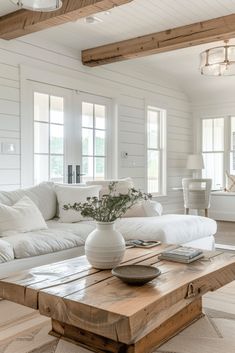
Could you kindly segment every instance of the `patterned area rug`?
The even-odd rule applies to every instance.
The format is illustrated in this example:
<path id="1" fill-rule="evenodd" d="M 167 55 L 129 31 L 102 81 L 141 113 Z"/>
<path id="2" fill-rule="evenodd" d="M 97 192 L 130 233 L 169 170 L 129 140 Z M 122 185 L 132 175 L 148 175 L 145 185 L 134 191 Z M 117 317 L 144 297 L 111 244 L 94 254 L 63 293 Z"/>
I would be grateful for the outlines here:
<path id="1" fill-rule="evenodd" d="M 155 353 L 235 353 L 235 281 L 216 292 L 207 294 L 203 299 L 205 316 L 166 343 L 155 351 Z M 50 328 L 50 319 L 40 316 L 37 312 L 19 305 L 1 299 L 0 304 L 0 353 L 91 353 L 89 351 L 69 342 L 64 341 L 48 335 Z"/>

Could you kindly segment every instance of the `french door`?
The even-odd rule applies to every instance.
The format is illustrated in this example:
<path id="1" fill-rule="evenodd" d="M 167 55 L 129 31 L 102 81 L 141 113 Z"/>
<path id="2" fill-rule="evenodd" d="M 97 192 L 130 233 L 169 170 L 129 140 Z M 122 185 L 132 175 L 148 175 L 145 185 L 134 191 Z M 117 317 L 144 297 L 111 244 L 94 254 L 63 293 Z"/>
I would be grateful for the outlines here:
<path id="1" fill-rule="evenodd" d="M 101 180 L 111 176 L 111 167 L 109 162 L 111 154 L 111 136 L 108 131 L 111 131 L 110 110 L 111 103 L 109 99 L 93 95 L 78 93 L 72 90 L 44 84 L 31 82 L 30 87 L 30 93 L 28 109 L 28 114 L 25 114 L 22 126 L 22 168 L 25 168 L 22 172 L 22 185 L 26 186 L 39 183 L 43 181 L 52 181 L 61 183 L 66 182 L 73 183 L 96 179 Z"/>

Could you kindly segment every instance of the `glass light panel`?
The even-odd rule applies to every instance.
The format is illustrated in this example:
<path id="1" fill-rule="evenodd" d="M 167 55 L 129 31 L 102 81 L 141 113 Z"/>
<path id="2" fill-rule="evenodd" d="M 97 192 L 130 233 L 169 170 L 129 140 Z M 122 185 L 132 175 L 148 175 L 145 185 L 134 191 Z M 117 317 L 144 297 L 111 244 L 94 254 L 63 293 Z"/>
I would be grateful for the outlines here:
<path id="1" fill-rule="evenodd" d="M 37 184 L 44 181 L 48 180 L 49 176 L 49 164 L 48 155 L 34 155 L 34 183 Z"/>
<path id="2" fill-rule="evenodd" d="M 227 50 L 228 50 L 228 55 L 229 61 L 235 61 L 235 46 L 229 46 Z"/>
<path id="3" fill-rule="evenodd" d="M 157 111 L 148 110 L 147 128 L 148 138 L 148 148 L 159 148 L 159 122 L 160 118 L 159 116 L 159 112 Z"/>
<path id="4" fill-rule="evenodd" d="M 211 178 L 212 180 L 212 189 L 219 189 L 223 187 L 223 153 L 217 153 L 203 153 L 205 168 L 202 173 L 204 178 Z"/>
<path id="5" fill-rule="evenodd" d="M 202 150 L 205 151 L 212 151 L 213 149 L 213 120 L 211 119 L 203 119 L 202 124 L 203 124 L 202 129 L 203 136 L 202 137 Z"/>
<path id="6" fill-rule="evenodd" d="M 55 156 L 51 155 L 50 158 L 50 180 L 56 182 L 63 182 L 64 168 L 64 160 L 63 156 Z"/>
<path id="7" fill-rule="evenodd" d="M 225 59 L 225 48 L 223 47 L 216 47 L 218 48 L 213 48 L 209 50 L 208 59 L 209 57 L 209 64 L 212 64 L 223 63 Z"/>
<path id="8" fill-rule="evenodd" d="M 63 154 L 64 152 L 64 127 L 61 125 L 55 125 L 51 124 L 50 127 L 50 152 L 53 154 Z"/>
<path id="9" fill-rule="evenodd" d="M 95 108 L 95 128 L 98 129 L 105 129 L 106 121 L 105 117 L 106 113 L 106 107 L 103 105 L 97 105 L 96 103 Z"/>
<path id="10" fill-rule="evenodd" d="M 83 174 L 85 174 L 82 178 L 82 180 L 83 182 L 91 180 L 93 180 L 94 173 L 93 170 L 93 157 L 83 157 L 82 160 L 82 168 Z"/>
<path id="11" fill-rule="evenodd" d="M 148 184 L 148 192 L 153 193 L 158 193 L 159 191 L 159 153 L 158 151 L 150 150 L 148 152 L 148 168 L 147 172 Z"/>
<path id="12" fill-rule="evenodd" d="M 105 176 L 105 158 L 95 158 L 95 174 L 94 176 L 96 180 L 104 180 Z"/>
<path id="13" fill-rule="evenodd" d="M 48 144 L 49 138 L 49 124 L 36 122 L 34 124 L 34 153 L 49 153 L 49 142 Z"/>
<path id="14" fill-rule="evenodd" d="M 214 129 L 214 143 L 213 150 L 216 151 L 223 151 L 224 149 L 224 120 L 223 118 L 213 119 Z"/>
<path id="15" fill-rule="evenodd" d="M 64 122 L 64 101 L 63 97 L 50 96 L 50 122 L 52 123 L 63 124 Z"/>
<path id="16" fill-rule="evenodd" d="M 105 131 L 96 130 L 95 133 L 95 155 L 100 156 L 105 156 L 105 135 L 106 135 Z"/>
<path id="17" fill-rule="evenodd" d="M 91 103 L 83 102 L 82 105 L 82 126 L 84 127 L 88 127 L 93 128 L 93 111 L 94 105 Z"/>
<path id="18" fill-rule="evenodd" d="M 61 0 L 57 1 L 59 0 L 11 0 L 11 2 L 18 6 L 20 8 L 22 8 L 27 9 L 32 11 L 47 12 L 58 10 L 62 5 L 62 1 Z"/>
<path id="19" fill-rule="evenodd" d="M 227 67 L 225 64 L 213 64 L 215 65 L 205 66 L 202 68 L 202 72 L 204 75 L 213 76 L 221 76 L 226 75 Z"/>
<path id="20" fill-rule="evenodd" d="M 34 92 L 34 120 L 40 121 L 49 122 L 49 95 L 36 92 Z"/>
<path id="21" fill-rule="evenodd" d="M 83 128 L 82 131 L 82 154 L 84 155 L 88 155 L 92 156 L 93 154 L 93 131 L 94 130 L 90 129 Z"/>

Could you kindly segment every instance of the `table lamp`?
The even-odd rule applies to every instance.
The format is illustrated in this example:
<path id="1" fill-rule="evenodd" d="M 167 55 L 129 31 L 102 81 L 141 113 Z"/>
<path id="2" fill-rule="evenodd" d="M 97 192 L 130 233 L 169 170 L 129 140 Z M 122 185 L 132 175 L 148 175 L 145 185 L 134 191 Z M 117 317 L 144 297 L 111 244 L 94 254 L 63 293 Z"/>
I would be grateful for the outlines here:
<path id="1" fill-rule="evenodd" d="M 204 163 L 203 157 L 202 154 L 192 154 L 188 155 L 188 156 L 186 168 L 194 171 L 193 173 L 193 177 L 196 178 L 197 178 L 197 171 L 205 168 Z"/>

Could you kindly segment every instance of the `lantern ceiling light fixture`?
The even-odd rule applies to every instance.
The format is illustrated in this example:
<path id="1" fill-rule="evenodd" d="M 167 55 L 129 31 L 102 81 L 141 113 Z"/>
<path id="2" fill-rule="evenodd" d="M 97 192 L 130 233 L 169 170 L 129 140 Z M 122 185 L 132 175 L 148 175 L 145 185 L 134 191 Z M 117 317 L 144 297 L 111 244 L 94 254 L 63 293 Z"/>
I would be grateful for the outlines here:
<path id="1" fill-rule="evenodd" d="M 228 45 L 228 41 L 226 40 L 223 46 L 214 47 L 206 50 L 200 54 L 201 58 L 201 63 L 200 67 L 202 75 L 211 76 L 231 76 L 235 75 L 235 45 Z"/>
<path id="2" fill-rule="evenodd" d="M 21 9 L 25 9 L 29 10 L 34 11 L 46 12 L 55 11 L 61 8 L 62 4 L 62 1 L 60 0 L 12 0 L 10 1 Z"/>

